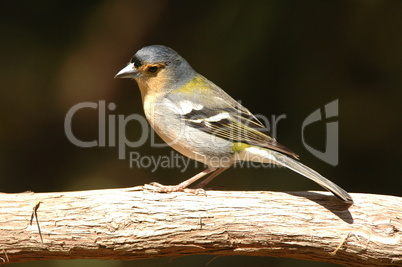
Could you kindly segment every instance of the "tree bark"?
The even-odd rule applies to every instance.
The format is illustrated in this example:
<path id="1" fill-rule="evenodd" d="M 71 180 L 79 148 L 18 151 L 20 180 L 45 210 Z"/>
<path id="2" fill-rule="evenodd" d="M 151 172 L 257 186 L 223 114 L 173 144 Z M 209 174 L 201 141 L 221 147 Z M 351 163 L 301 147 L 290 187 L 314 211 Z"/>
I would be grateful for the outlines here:
<path id="1" fill-rule="evenodd" d="M 382 195 L 352 194 L 355 204 L 347 205 L 330 194 L 321 192 L 274 192 L 206 191 L 196 195 L 187 193 L 155 193 L 150 185 L 132 188 L 52 193 L 36 193 L 30 192 L 15 194 L 0 193 L 0 262 L 18 262 L 57 259 L 112 259 L 127 260 L 203 254 L 287 257 L 299 259 L 330 262 L 352 266 L 390 266 L 402 265 L 402 198 Z"/>

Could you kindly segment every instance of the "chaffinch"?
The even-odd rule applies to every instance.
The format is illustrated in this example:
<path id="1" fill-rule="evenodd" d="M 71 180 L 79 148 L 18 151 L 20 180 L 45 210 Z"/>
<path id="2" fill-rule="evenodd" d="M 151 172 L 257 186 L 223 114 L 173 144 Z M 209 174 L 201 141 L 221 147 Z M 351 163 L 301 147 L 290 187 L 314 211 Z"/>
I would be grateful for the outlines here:
<path id="1" fill-rule="evenodd" d="M 169 145 L 183 155 L 206 164 L 208 168 L 187 180 L 175 186 L 167 186 L 156 184 L 161 192 L 185 191 L 189 185 L 208 174 L 211 174 L 195 188 L 201 188 L 222 172 L 237 162 L 242 161 L 250 161 L 274 164 L 286 167 L 314 181 L 346 202 L 353 203 L 351 196 L 344 190 L 315 171 L 297 161 L 298 157 L 294 152 L 277 142 L 265 127 L 253 114 L 216 85 L 195 71 L 185 59 L 172 49 L 161 45 L 152 45 L 140 49 L 133 57 L 127 66 L 117 73 L 116 78 L 128 78 L 136 80 L 140 88 L 145 115 L 150 124 L 158 135 Z"/>

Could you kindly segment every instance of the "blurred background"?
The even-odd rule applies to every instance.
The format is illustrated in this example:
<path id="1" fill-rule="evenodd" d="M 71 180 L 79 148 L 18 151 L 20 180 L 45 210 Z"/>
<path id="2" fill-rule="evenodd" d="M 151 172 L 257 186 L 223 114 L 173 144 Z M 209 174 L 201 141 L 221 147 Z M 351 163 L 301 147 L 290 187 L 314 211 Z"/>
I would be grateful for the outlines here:
<path id="1" fill-rule="evenodd" d="M 1 105 L 0 152 L 0 191 L 9 193 L 26 191 L 43 192 L 129 187 L 156 181 L 165 184 L 176 184 L 202 170 L 201 163 L 183 172 L 177 168 L 163 168 L 154 172 L 146 168 L 130 168 L 129 159 L 119 160 L 117 147 L 80 148 L 68 141 L 64 129 L 65 116 L 71 107 L 82 102 L 115 102 L 116 109 L 107 113 L 113 115 L 143 114 L 139 90 L 134 81 L 113 78 L 137 50 L 146 45 L 159 44 L 170 46 L 190 62 L 194 69 L 224 89 L 254 113 L 270 116 L 287 115 L 277 126 L 277 140 L 299 154 L 302 162 L 318 171 L 348 191 L 402 196 L 401 162 L 402 22 L 402 2 L 397 0 L 307 1 L 197 1 L 130 1 L 126 0 L 58 1 L 1 1 L 0 6 L 0 101 Z M 208 263 L 214 256 L 190 256 L 181 258 L 132 261 L 52 261 L 17 264 L 13 266 L 66 266 L 70 264 L 107 267 L 112 266 L 234 266 L 333 266 L 337 265 L 274 258 L 220 257 Z M 339 121 L 339 165 L 332 166 L 312 155 L 303 145 L 301 139 L 301 125 L 309 114 L 333 100 L 339 100 L 339 116 L 329 121 Z M 222 185 L 229 190 L 265 190 L 288 191 L 324 190 L 312 182 L 288 170 L 256 168 L 231 168 L 210 184 Z M 88 141 L 98 139 L 98 109 L 84 109 L 74 114 L 72 128 L 76 138 Z M 307 144 L 321 150 L 325 149 L 325 120 L 309 125 L 305 132 Z M 171 148 L 152 148 L 149 140 L 138 149 L 127 148 L 127 153 L 134 151 L 147 156 L 171 155 Z M 135 122 L 127 124 L 125 134 L 129 140 L 138 140 L 143 129 Z"/>

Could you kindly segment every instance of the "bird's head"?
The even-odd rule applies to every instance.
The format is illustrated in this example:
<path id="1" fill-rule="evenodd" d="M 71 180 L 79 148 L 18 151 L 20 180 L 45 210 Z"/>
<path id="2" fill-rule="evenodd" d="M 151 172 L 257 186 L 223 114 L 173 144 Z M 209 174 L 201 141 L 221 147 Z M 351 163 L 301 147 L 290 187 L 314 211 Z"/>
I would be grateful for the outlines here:
<path id="1" fill-rule="evenodd" d="M 140 89 L 143 93 L 148 93 L 149 90 L 156 92 L 166 91 L 167 92 L 178 88 L 193 78 L 195 72 L 187 61 L 171 48 L 160 45 L 153 45 L 151 46 L 147 46 L 137 51 L 128 64 L 128 65 L 116 74 L 115 78 L 128 78 L 135 79 L 139 85 Z"/>

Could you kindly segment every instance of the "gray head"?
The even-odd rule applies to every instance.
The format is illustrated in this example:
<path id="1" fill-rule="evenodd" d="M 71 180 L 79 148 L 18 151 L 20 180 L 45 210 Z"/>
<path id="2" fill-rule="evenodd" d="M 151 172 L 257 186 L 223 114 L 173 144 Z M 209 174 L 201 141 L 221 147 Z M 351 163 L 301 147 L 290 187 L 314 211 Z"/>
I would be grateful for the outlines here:
<path id="1" fill-rule="evenodd" d="M 168 47 L 160 45 L 153 45 L 151 46 L 147 46 L 139 50 L 130 61 L 129 64 L 118 73 L 114 78 L 128 78 L 135 79 L 139 84 L 141 89 L 141 85 L 151 86 L 151 84 L 161 86 L 165 89 L 169 89 L 172 90 L 179 87 L 189 81 L 194 76 L 195 72 L 187 61 L 183 58 L 175 51 Z"/>

